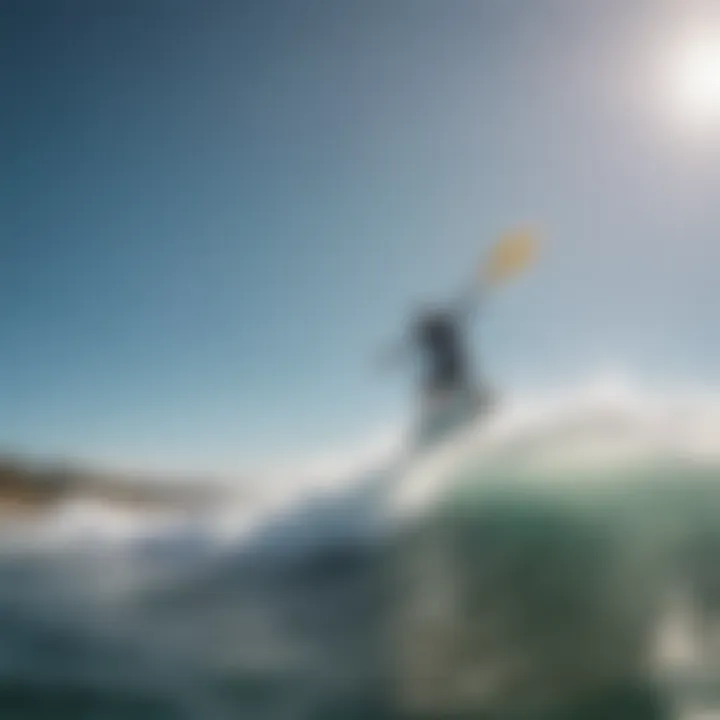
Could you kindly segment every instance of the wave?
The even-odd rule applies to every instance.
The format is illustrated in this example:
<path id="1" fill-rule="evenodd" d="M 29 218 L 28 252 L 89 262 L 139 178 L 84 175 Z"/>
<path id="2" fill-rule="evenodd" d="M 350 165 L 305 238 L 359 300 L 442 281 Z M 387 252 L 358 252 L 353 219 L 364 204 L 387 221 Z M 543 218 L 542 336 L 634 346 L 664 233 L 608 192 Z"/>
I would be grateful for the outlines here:
<path id="1" fill-rule="evenodd" d="M 34 714 L 15 713 L 0 683 L 0 709 L 15 717 L 47 717 L 27 698 L 55 696 L 60 689 L 110 715 L 143 717 L 144 710 L 130 702 L 145 703 L 148 717 L 251 717 L 263 720 L 366 716 L 389 717 L 389 705 L 442 717 L 468 703 L 499 712 L 523 711 L 514 698 L 537 704 L 564 702 L 604 688 L 616 699 L 627 691 L 617 678 L 668 678 L 669 668 L 649 669 L 651 636 L 659 633 L 665 600 L 683 590 L 701 626 L 694 634 L 710 637 L 720 617 L 720 575 L 714 565 L 720 546 L 720 395 L 706 389 L 648 392 L 622 380 L 605 378 L 576 388 L 508 398 L 499 411 L 422 454 L 392 453 L 388 436 L 333 458 L 332 467 L 288 470 L 257 478 L 258 490 L 199 513 L 132 512 L 106 503 L 73 501 L 36 520 L 5 528 L 0 570 L 0 628 L 7 640 L 0 667 Z M 676 657 L 704 654 L 695 640 Z"/>
<path id="2" fill-rule="evenodd" d="M 481 419 L 435 449 L 406 458 L 397 432 L 384 432 L 356 447 L 293 463 L 286 462 L 240 486 L 216 505 L 198 510 L 137 510 L 98 500 L 72 499 L 36 520 L 4 524 L 33 538 L 41 548 L 77 548 L 84 545 L 108 546 L 176 535 L 186 541 L 189 534 L 217 546 L 262 545 L 290 546 L 307 542 L 316 535 L 318 543 L 357 532 L 385 502 L 395 506 L 414 503 L 424 493 L 442 492 L 451 479 L 470 471 L 479 482 L 502 474 L 504 482 L 533 481 L 544 484 L 587 482 L 591 477 L 609 483 L 623 476 L 623 468 L 652 470 L 685 464 L 688 468 L 720 466 L 720 391 L 706 388 L 666 389 L 653 392 L 639 388 L 620 376 L 603 376 L 574 387 L 510 397 L 493 417 Z"/>

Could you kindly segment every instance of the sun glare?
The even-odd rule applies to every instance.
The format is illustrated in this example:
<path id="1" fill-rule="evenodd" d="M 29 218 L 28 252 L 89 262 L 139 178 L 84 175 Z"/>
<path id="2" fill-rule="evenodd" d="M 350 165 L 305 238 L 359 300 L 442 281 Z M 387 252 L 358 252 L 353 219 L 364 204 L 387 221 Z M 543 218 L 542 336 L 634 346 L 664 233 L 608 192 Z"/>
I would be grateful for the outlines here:
<path id="1" fill-rule="evenodd" d="M 673 87 L 675 110 L 687 121 L 695 125 L 710 125 L 720 128 L 720 31 L 716 37 L 697 37 L 685 44 L 678 55 Z"/>

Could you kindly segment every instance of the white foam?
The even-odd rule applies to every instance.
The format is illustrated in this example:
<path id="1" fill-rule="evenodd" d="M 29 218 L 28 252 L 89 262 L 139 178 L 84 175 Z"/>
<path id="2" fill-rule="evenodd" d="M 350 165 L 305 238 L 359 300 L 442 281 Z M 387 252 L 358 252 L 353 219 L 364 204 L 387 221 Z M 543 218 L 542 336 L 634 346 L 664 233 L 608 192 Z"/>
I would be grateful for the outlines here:
<path id="1" fill-rule="evenodd" d="M 510 396 L 494 417 L 470 426 L 435 449 L 414 459 L 401 474 L 392 503 L 407 507 L 428 500 L 441 490 L 446 479 L 470 463 L 479 472 L 500 462 L 527 475 L 535 472 L 545 481 L 555 473 L 558 479 L 576 477 L 567 470 L 585 468 L 597 470 L 623 463 L 679 461 L 720 464 L 720 390 L 698 387 L 644 389 L 619 374 L 599 376 L 576 386 Z M 120 509 L 107 503 L 79 501 L 63 505 L 34 527 L 37 538 L 49 546 L 76 546 L 82 543 L 126 543 L 149 535 L 182 536 L 190 523 L 220 545 L 242 542 L 273 522 L 281 532 L 284 517 L 300 536 L 327 532 L 327 527 L 317 527 L 319 514 L 307 511 L 308 505 L 324 506 L 325 519 L 336 513 L 349 518 L 354 510 L 367 512 L 367 497 L 357 487 L 368 469 L 386 463 L 402 434 L 391 428 L 349 448 L 274 467 L 252 484 L 252 493 L 245 492 L 195 516 Z"/>

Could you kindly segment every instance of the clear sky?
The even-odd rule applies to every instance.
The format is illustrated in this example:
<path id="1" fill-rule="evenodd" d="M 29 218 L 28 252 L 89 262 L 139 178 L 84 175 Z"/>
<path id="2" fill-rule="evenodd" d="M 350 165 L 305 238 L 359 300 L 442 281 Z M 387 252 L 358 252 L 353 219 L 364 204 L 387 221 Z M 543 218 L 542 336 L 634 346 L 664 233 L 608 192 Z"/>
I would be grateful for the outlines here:
<path id="1" fill-rule="evenodd" d="M 418 300 L 441 300 L 466 280 L 481 251 L 507 226 L 532 221 L 543 231 L 543 263 L 489 305 L 474 337 L 489 376 L 504 388 L 548 385 L 612 361 L 644 376 L 720 381 L 720 237 L 720 112 L 701 128 L 681 116 L 671 97 L 672 58 L 686 24 L 711 27 L 718 19 L 718 4 L 648 0 L 231 0 L 7 0 L 0 4 L 0 318 L 0 445 L 27 451 L 214 468 L 331 444 L 402 417 L 409 385 L 401 375 L 380 377 L 371 368 L 374 351 L 399 331 L 408 311 Z"/>

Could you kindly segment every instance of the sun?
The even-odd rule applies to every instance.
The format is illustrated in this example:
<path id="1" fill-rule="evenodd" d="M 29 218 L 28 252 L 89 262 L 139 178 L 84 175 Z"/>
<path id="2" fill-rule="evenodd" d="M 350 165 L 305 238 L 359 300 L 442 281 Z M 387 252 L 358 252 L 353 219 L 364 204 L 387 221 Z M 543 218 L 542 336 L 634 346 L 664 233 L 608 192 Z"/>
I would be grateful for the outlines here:
<path id="1" fill-rule="evenodd" d="M 690 124 L 702 126 L 711 125 L 720 129 L 720 32 L 714 36 L 707 34 L 689 39 L 683 44 L 675 60 L 672 85 L 673 103 L 676 112 Z"/>

